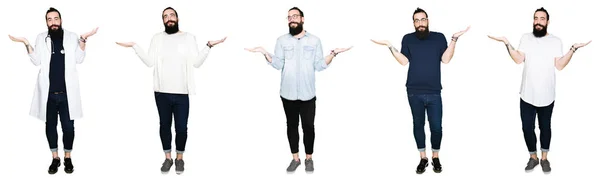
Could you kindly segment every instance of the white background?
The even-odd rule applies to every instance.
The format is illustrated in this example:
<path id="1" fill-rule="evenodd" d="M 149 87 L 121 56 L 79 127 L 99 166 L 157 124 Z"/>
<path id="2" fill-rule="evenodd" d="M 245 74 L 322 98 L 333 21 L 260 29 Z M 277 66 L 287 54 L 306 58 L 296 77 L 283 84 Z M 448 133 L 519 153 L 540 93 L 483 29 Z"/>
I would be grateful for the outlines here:
<path id="1" fill-rule="evenodd" d="M 599 72 L 598 41 L 578 50 L 565 70 L 557 72 L 557 98 L 552 121 L 553 134 L 549 157 L 554 172 L 545 176 L 539 167 L 532 173 L 523 172 L 529 155 L 522 135 L 519 111 L 519 90 L 522 67 L 511 60 L 503 44 L 489 39 L 485 35 L 506 36 L 516 48 L 521 34 L 532 31 L 534 10 L 543 6 L 550 12 L 549 32 L 562 38 L 565 53 L 572 44 L 592 40 L 599 41 L 596 8 L 588 0 L 552 1 L 441 1 L 306 1 L 229 0 L 207 1 L 57 1 L 26 0 L 22 1 L 2 1 L 3 10 L 1 52 L 0 83 L 2 125 L 0 129 L 1 180 L 80 180 L 96 178 L 103 179 L 252 180 L 374 180 L 505 179 L 512 178 L 560 180 L 577 175 L 595 177 L 597 161 L 599 119 L 596 115 L 600 96 L 597 92 Z M 29 62 L 24 45 L 11 42 L 6 35 L 24 36 L 33 43 L 37 34 L 47 30 L 43 17 L 50 6 L 56 7 L 63 15 L 63 28 L 81 34 L 100 26 L 99 32 L 88 40 L 86 60 L 77 68 L 80 74 L 84 119 L 75 120 L 76 134 L 73 156 L 75 173 L 67 176 L 62 169 L 55 176 L 46 173 L 51 158 L 44 132 L 44 123 L 28 115 L 38 69 Z M 152 91 L 152 69 L 145 67 L 132 50 L 115 45 L 115 41 L 134 41 L 147 48 L 152 35 L 163 30 L 160 14 L 166 6 L 173 6 L 179 13 L 181 30 L 196 34 L 200 44 L 227 36 L 227 41 L 213 48 L 205 64 L 195 72 L 198 94 L 192 97 L 185 173 L 181 175 L 161 175 L 159 168 L 164 158 L 158 132 L 158 117 Z M 355 46 L 351 51 L 338 55 L 327 70 L 317 73 L 317 102 L 315 154 L 315 174 L 305 174 L 303 164 L 294 175 L 284 171 L 291 159 L 287 142 L 285 118 L 279 95 L 280 73 L 266 64 L 262 56 L 244 51 L 245 47 L 262 46 L 272 52 L 277 37 L 287 32 L 287 9 L 299 6 L 305 12 L 305 29 L 321 38 L 326 53 L 333 48 Z M 400 48 L 401 36 L 414 31 L 411 15 L 418 6 L 429 12 L 430 30 L 444 33 L 448 39 L 455 33 L 471 25 L 472 29 L 460 38 L 452 62 L 442 67 L 444 115 L 443 120 L 444 135 L 440 155 L 444 170 L 441 174 L 433 174 L 431 165 L 423 175 L 415 175 L 415 169 L 419 160 L 412 132 L 412 120 L 405 90 L 407 68 L 396 62 L 386 47 L 374 44 L 369 39 L 388 39 Z M 429 130 L 426 124 L 427 146 L 430 151 Z"/>

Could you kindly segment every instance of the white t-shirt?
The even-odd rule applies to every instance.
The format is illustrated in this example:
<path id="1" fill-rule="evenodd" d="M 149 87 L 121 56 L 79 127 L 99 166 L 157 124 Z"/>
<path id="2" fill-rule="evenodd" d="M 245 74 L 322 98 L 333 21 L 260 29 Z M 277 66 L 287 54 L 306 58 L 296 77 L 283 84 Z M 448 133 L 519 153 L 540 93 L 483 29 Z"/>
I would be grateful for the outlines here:
<path id="1" fill-rule="evenodd" d="M 526 33 L 521 38 L 518 50 L 525 53 L 524 66 L 520 93 L 522 100 L 537 107 L 542 107 L 550 105 L 555 100 L 555 85 L 556 81 L 555 76 L 555 58 L 563 56 L 561 39 L 553 35 L 549 34 L 540 38 L 534 36 L 533 33 Z"/>

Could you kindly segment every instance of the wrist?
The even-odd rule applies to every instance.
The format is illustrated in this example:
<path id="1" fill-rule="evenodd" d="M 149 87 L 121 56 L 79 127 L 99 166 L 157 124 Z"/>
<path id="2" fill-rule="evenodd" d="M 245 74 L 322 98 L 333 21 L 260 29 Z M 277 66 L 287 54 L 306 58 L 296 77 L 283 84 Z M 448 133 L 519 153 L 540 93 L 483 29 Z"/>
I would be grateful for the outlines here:
<path id="1" fill-rule="evenodd" d="M 578 48 L 576 48 L 573 44 L 570 49 L 571 50 L 572 50 L 574 54 Z"/>
<path id="2" fill-rule="evenodd" d="M 215 45 L 210 44 L 210 42 L 207 42 L 206 46 L 209 46 L 207 47 L 211 48 Z"/>
<path id="3" fill-rule="evenodd" d="M 331 51 L 330 55 L 334 55 L 332 56 L 336 57 L 338 53 L 336 52 L 334 51 L 336 50 L 331 50 Z"/>
<path id="4" fill-rule="evenodd" d="M 82 36 L 80 36 L 79 38 L 79 42 L 80 40 L 81 42 L 86 43 L 87 41 L 87 37 L 85 38 Z"/>
<path id="5" fill-rule="evenodd" d="M 458 38 L 457 36 L 453 36 L 451 39 L 451 41 L 457 42 Z"/>

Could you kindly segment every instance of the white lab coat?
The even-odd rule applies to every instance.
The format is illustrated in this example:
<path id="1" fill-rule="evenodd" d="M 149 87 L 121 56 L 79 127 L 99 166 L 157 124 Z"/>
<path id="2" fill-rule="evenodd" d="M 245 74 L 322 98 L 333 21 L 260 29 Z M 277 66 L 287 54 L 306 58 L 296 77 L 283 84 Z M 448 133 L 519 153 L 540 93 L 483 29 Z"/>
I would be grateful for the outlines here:
<path id="1" fill-rule="evenodd" d="M 38 35 L 36 39 L 33 53 L 29 54 L 30 59 L 33 64 L 40 67 L 36 84 L 33 98 L 30 109 L 30 115 L 46 122 L 46 110 L 49 91 L 49 71 L 52 46 L 51 39 L 46 31 Z M 65 79 L 70 119 L 78 119 L 82 117 L 82 109 L 80 96 L 79 81 L 76 65 L 82 63 L 86 54 L 79 46 L 79 36 L 75 33 L 64 30 L 63 46 L 65 51 Z"/>

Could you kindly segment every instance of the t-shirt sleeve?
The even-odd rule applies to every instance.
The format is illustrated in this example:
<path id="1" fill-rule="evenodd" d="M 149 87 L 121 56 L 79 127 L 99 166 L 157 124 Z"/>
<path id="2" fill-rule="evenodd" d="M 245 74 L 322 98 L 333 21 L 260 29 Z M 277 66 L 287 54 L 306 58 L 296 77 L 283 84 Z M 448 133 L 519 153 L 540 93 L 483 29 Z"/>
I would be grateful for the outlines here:
<path id="1" fill-rule="evenodd" d="M 409 44 L 407 39 L 406 36 L 404 36 L 401 43 L 401 48 L 400 53 L 402 53 L 409 61 L 410 63 L 411 58 L 409 49 L 408 44 Z"/>
<path id="2" fill-rule="evenodd" d="M 520 40 L 518 47 L 518 49 L 517 50 L 521 52 L 524 52 L 524 54 L 527 50 L 527 36 L 525 35 L 523 35 Z"/>
<path id="3" fill-rule="evenodd" d="M 561 39 L 557 38 L 556 44 L 557 50 L 553 52 L 557 52 L 556 53 L 554 57 L 562 57 L 564 55 L 563 52 L 563 44 Z"/>
<path id="4" fill-rule="evenodd" d="M 446 38 L 444 34 L 440 33 L 440 36 L 441 40 L 440 40 L 442 43 L 440 47 L 440 52 L 443 54 L 446 50 L 448 47 L 448 43 Z"/>

